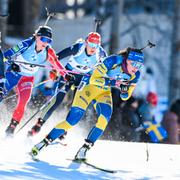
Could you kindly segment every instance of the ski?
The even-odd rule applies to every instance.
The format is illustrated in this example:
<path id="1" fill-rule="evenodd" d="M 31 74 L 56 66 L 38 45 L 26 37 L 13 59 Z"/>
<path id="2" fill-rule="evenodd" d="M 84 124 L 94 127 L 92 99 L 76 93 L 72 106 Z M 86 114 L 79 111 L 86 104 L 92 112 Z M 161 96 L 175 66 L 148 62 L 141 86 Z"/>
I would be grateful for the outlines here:
<path id="1" fill-rule="evenodd" d="M 54 141 L 56 142 L 53 142 L 49 145 L 56 145 L 67 146 L 69 144 L 58 141 Z"/>
<path id="2" fill-rule="evenodd" d="M 89 162 L 86 160 L 82 160 L 70 159 L 66 159 L 75 163 L 77 163 L 84 164 L 95 169 L 109 173 L 117 173 L 117 171 L 116 170 L 112 170 L 100 167 L 94 164 Z"/>
<path id="3" fill-rule="evenodd" d="M 38 162 L 41 160 L 36 156 L 33 155 L 32 152 L 26 153 L 28 154 L 28 158 L 29 156 L 33 161 Z"/>

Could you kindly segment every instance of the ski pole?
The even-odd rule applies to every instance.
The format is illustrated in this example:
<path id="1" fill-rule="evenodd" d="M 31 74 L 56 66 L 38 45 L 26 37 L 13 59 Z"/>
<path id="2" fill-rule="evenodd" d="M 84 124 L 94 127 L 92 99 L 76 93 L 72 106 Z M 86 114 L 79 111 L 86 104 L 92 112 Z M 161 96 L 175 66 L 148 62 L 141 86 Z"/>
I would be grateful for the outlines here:
<path id="1" fill-rule="evenodd" d="M 44 24 L 45 27 L 52 16 L 53 17 L 57 14 L 55 13 L 49 12 L 48 8 L 46 7 L 45 7 L 47 14 L 47 18 Z"/>
<path id="2" fill-rule="evenodd" d="M 101 25 L 102 20 L 100 19 L 95 18 L 94 22 L 95 20 L 95 30 L 93 31 L 97 32 L 99 25 Z"/>
<path id="3" fill-rule="evenodd" d="M 30 63 L 26 62 L 22 62 L 17 60 L 12 61 L 14 62 L 27 65 L 33 66 L 37 66 L 42 68 L 51 69 L 52 70 L 57 68 L 55 68 L 50 66 L 39 64 Z M 77 71 L 73 71 L 64 69 L 61 69 L 60 71 L 69 73 L 73 74 L 77 74 L 85 76 L 91 76 L 89 74 L 83 73 Z"/>
<path id="4" fill-rule="evenodd" d="M 33 86 L 33 89 L 39 87 L 39 86 L 48 82 L 52 80 L 50 79 L 46 79 L 48 80 L 45 80 Z M 7 100 L 12 98 L 16 96 L 16 94 L 14 94 L 8 97 L 4 98 L 4 100 Z"/>
<path id="5" fill-rule="evenodd" d="M 41 82 L 34 85 L 33 88 L 33 89 L 38 87 L 43 84 L 47 83 L 48 82 L 53 80 L 49 78 L 50 79 L 47 79 Z"/>
<path id="6" fill-rule="evenodd" d="M 148 40 L 148 42 L 146 46 L 139 49 L 140 50 L 142 51 L 143 50 L 148 47 L 150 47 L 151 48 L 156 46 L 156 45 Z"/>
<path id="7" fill-rule="evenodd" d="M 29 63 L 27 62 L 23 62 L 15 60 L 12 62 L 15 62 L 29 65 L 36 66 L 44 68 L 54 70 L 52 69 L 56 69 L 50 66 L 38 64 Z M 61 69 L 60 71 L 68 73 L 81 75 L 84 76 L 92 76 L 89 74 L 76 71 L 67 70 L 65 69 Z M 115 78 L 105 77 L 101 77 L 103 78 L 111 80 L 117 80 Z"/>
<path id="8" fill-rule="evenodd" d="M 27 120 L 24 124 L 24 125 L 21 126 L 16 133 L 16 134 L 20 132 L 34 117 L 40 112 L 44 110 L 51 102 L 61 90 L 64 86 L 65 88 L 65 85 L 68 83 L 64 83 L 62 87 L 60 88 L 58 88 L 58 84 L 57 83 L 56 90 L 56 91 L 54 95 L 43 105 Z"/>

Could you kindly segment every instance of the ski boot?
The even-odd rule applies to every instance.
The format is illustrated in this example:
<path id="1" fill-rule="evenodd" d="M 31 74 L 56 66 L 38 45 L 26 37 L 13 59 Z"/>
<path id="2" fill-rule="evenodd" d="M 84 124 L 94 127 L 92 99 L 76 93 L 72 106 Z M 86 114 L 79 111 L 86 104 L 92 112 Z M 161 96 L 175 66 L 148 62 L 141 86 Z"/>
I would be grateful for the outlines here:
<path id="1" fill-rule="evenodd" d="M 59 143 L 63 146 L 67 146 L 67 144 L 65 140 L 66 134 L 67 136 L 67 130 L 65 133 L 58 137 Z"/>
<path id="2" fill-rule="evenodd" d="M 16 127 L 19 123 L 19 122 L 13 119 L 12 118 L 11 122 L 7 128 L 5 132 L 7 137 L 12 137 L 14 133 Z"/>
<path id="3" fill-rule="evenodd" d="M 37 123 L 33 126 L 31 130 L 29 131 L 28 132 L 27 136 L 30 137 L 35 135 L 36 134 L 40 131 L 42 126 L 45 122 L 42 118 L 38 118 Z"/>
<path id="4" fill-rule="evenodd" d="M 29 154 L 32 158 L 34 160 L 38 160 L 37 155 L 38 157 L 39 152 L 45 147 L 49 145 L 52 141 L 53 140 L 47 137 L 46 138 L 41 141 L 41 142 L 37 144 L 32 148 L 30 153 Z"/>
<path id="5" fill-rule="evenodd" d="M 93 143 L 89 141 L 85 140 L 85 143 L 84 144 L 79 150 L 75 156 L 74 160 L 75 158 L 75 161 L 83 162 L 81 161 L 86 161 L 86 154 L 89 149 L 90 151 L 90 149 L 93 145 Z"/>
<path id="6" fill-rule="evenodd" d="M 58 137 L 60 141 L 65 139 L 65 138 L 67 134 L 67 130 L 65 133 Z"/>

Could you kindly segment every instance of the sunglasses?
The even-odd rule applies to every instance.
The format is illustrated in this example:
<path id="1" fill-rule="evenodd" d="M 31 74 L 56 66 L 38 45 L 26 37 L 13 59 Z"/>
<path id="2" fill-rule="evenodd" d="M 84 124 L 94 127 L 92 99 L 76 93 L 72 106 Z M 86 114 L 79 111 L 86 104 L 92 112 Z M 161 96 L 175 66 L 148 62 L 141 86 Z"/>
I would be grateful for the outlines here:
<path id="1" fill-rule="evenodd" d="M 131 64 L 132 66 L 140 70 L 142 69 L 144 65 L 143 64 L 136 61 L 132 61 Z"/>
<path id="2" fill-rule="evenodd" d="M 42 42 L 50 44 L 52 41 L 52 39 L 42 36 L 41 38 L 40 36 L 40 39 Z"/>
<path id="3" fill-rule="evenodd" d="M 100 45 L 93 43 L 89 42 L 87 43 L 89 47 L 97 49 L 99 46 Z"/>

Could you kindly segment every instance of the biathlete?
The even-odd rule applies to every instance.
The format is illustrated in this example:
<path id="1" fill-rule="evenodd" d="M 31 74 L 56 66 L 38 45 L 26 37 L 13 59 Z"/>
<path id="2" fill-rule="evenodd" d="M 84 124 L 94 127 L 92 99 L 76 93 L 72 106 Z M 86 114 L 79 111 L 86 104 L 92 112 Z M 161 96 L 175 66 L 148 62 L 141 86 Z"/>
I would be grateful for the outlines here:
<path id="1" fill-rule="evenodd" d="M 144 56 L 141 50 L 132 48 L 128 48 L 125 52 L 116 55 L 112 55 L 106 58 L 93 72 L 91 77 L 83 77 L 79 87 L 75 95 L 73 103 L 71 108 L 66 118 L 66 120 L 56 125 L 46 137 L 39 143 L 34 146 L 31 151 L 31 155 L 36 158 L 38 154 L 42 149 L 50 144 L 57 138 L 77 124 L 84 115 L 89 104 L 92 102 L 97 113 L 98 117 L 96 125 L 93 127 L 85 140 L 85 142 L 79 150 L 75 156 L 75 159 L 80 160 L 86 160 L 86 153 L 94 144 L 100 137 L 103 133 L 107 125 L 110 120 L 112 112 L 112 104 L 111 87 L 117 86 L 121 91 L 120 98 L 125 101 L 130 98 L 135 87 L 140 77 L 140 69 L 142 69 L 144 65 Z"/>
<path id="2" fill-rule="evenodd" d="M 51 115 L 57 108 L 62 102 L 65 96 L 72 86 L 73 84 L 76 88 L 78 86 L 83 76 L 82 74 L 90 74 L 95 67 L 102 62 L 105 57 L 107 56 L 105 51 L 101 46 L 101 37 L 99 33 L 95 32 L 90 32 L 84 41 L 82 38 L 80 41 L 69 47 L 61 51 L 57 54 L 60 61 L 64 58 L 69 57 L 70 55 L 70 57 L 67 61 L 65 68 L 69 71 L 73 71 L 78 72 L 80 73 L 74 74 L 75 80 L 68 84 L 63 88 L 61 87 L 65 84 L 64 83 L 62 78 L 59 79 L 58 83 L 58 87 L 55 91 L 59 91 L 55 97 L 52 101 L 43 111 L 38 119 L 36 123 L 28 133 L 28 136 L 32 136 L 38 133 L 40 130 L 43 124 L 48 120 Z M 55 70 L 53 74 L 53 72 L 51 72 L 52 79 L 56 79 L 57 77 Z M 63 138 L 63 136 L 60 137 Z"/>
<path id="3" fill-rule="evenodd" d="M 42 64 L 47 61 L 51 64 L 53 68 L 57 70 L 64 79 L 68 80 L 72 77 L 64 71 L 65 69 L 59 61 L 54 51 L 51 46 L 52 38 L 52 29 L 47 26 L 40 26 L 32 37 L 23 41 L 17 45 L 4 52 L 4 58 L 7 64 L 9 64 L 6 71 L 5 76 L 6 81 L 4 82 L 3 76 L 0 80 L 4 85 L 3 91 L 6 96 L 12 88 L 16 86 L 17 88 L 18 99 L 18 103 L 13 114 L 12 119 L 9 125 L 6 130 L 6 135 L 11 136 L 14 134 L 15 129 L 20 122 L 24 114 L 25 109 L 28 102 L 29 102 L 33 86 L 34 81 L 34 77 L 39 68 L 38 66 L 25 64 L 26 63 L 38 64 Z M 0 101 L 3 101 L 3 96 L 1 96 Z"/>

